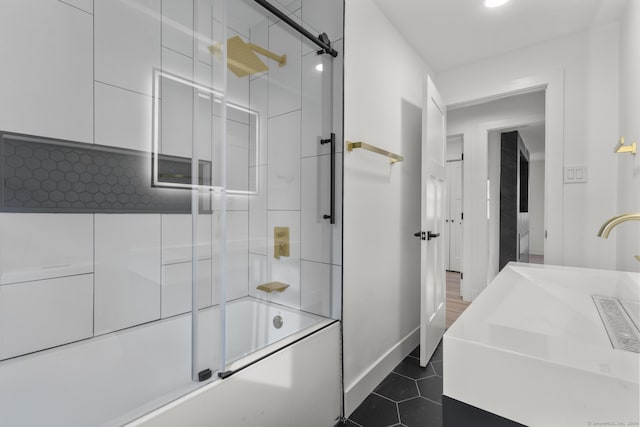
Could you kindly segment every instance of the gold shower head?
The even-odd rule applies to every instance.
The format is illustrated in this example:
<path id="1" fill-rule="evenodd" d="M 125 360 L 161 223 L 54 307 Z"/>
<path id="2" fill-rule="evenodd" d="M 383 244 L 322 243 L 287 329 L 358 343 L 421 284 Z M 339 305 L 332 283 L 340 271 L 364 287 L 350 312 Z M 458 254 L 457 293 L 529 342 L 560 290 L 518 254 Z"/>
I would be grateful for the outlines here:
<path id="1" fill-rule="evenodd" d="M 268 71 L 268 66 L 253 52 L 255 51 L 278 62 L 281 67 L 286 65 L 286 55 L 279 56 L 263 48 L 252 43 L 245 43 L 239 36 L 235 36 L 227 40 L 227 64 L 229 69 L 238 77 L 242 77 L 261 72 Z M 221 55 L 221 49 L 219 44 L 214 44 L 209 46 L 210 52 L 219 59 Z"/>

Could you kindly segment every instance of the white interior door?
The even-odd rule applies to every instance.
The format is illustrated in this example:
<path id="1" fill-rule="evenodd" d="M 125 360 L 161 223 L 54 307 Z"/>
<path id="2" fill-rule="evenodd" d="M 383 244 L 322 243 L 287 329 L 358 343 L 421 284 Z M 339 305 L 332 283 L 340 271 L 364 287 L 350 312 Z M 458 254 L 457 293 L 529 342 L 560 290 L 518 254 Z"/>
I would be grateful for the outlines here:
<path id="1" fill-rule="evenodd" d="M 461 272 L 462 264 L 462 181 L 463 161 L 455 161 L 447 164 L 450 170 L 449 183 L 449 193 L 448 198 L 450 202 L 450 213 L 448 217 L 449 221 L 450 237 L 449 262 L 448 269 L 452 271 Z"/>
<path id="2" fill-rule="evenodd" d="M 446 291 L 444 244 L 444 222 L 446 195 L 446 171 L 445 154 L 446 132 L 446 109 L 438 92 L 429 76 L 427 76 L 423 88 L 422 179 L 421 226 L 423 237 L 421 244 L 421 296 L 420 365 L 425 367 L 431 357 L 445 330 L 446 306 L 445 307 Z"/>

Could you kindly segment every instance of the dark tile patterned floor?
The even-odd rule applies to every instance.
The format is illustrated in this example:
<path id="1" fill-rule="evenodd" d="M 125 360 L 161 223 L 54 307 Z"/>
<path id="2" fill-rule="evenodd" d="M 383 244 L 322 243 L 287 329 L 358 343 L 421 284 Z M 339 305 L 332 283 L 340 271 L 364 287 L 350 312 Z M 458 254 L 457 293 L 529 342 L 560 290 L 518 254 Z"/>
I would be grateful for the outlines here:
<path id="1" fill-rule="evenodd" d="M 426 368 L 419 367 L 419 346 L 415 349 L 386 377 L 351 415 L 346 422 L 337 426 L 356 427 L 382 427 L 399 426 L 412 427 L 416 426 L 425 427 L 442 427 L 442 343 L 441 341 Z"/>

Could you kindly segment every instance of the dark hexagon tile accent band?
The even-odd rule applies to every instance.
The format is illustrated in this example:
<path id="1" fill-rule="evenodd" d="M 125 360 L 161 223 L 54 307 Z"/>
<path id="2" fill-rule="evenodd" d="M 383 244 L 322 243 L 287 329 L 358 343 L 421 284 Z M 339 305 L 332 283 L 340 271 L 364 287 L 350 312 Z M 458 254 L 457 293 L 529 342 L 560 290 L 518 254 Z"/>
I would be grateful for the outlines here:
<path id="1" fill-rule="evenodd" d="M 151 186 L 151 153 L 90 144 L 0 132 L 0 212 L 101 213 L 191 213 L 191 192 L 180 189 L 155 187 Z M 188 173 L 184 166 L 190 164 L 190 159 L 164 156 L 159 163 L 167 170 Z M 200 212 L 210 212 L 210 208 L 201 200 Z M 211 163 L 202 162 L 205 167 Z"/>

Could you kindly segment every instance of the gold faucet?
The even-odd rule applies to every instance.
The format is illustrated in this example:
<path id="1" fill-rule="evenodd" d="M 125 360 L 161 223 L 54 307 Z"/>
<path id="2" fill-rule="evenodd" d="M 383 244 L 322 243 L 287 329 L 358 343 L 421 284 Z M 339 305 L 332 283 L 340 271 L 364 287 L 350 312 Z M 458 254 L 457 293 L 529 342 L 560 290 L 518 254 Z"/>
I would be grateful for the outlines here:
<path id="1" fill-rule="evenodd" d="M 614 217 L 610 219 L 603 224 L 598 232 L 597 237 L 608 238 L 610 231 L 619 224 L 627 221 L 634 220 L 640 221 L 640 213 L 626 213 Z M 635 258 L 640 262 L 640 255 L 636 255 Z"/>

